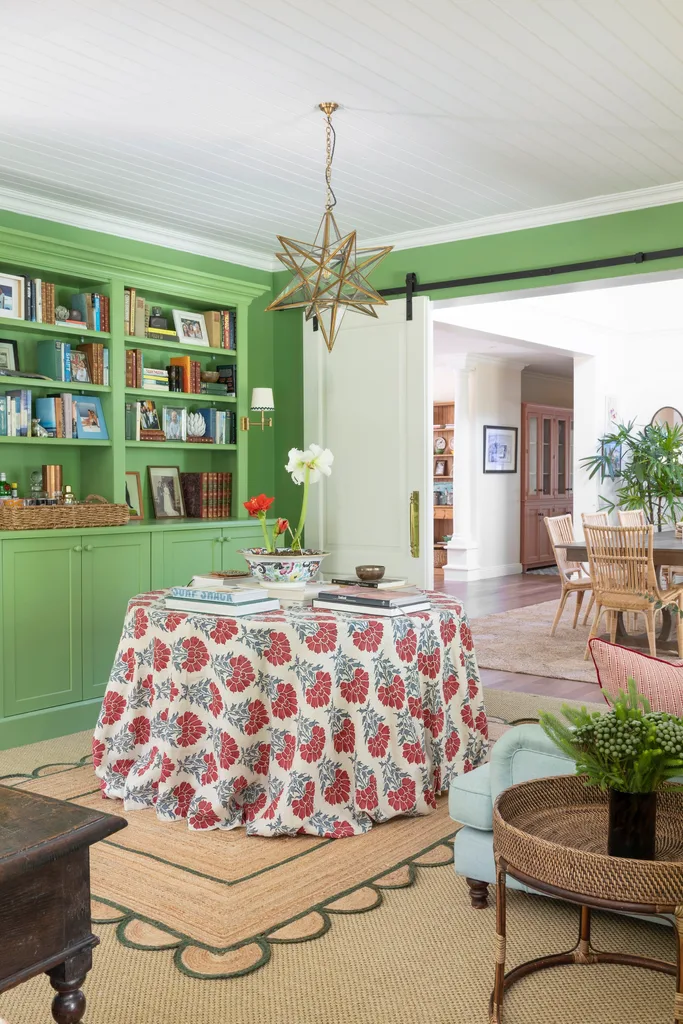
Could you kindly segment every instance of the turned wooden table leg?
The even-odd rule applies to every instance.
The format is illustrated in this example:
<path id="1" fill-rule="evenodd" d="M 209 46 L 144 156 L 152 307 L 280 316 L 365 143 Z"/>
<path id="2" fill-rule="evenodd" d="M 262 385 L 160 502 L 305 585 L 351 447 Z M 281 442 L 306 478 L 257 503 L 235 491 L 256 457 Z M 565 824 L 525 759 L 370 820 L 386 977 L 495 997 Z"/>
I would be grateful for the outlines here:
<path id="1" fill-rule="evenodd" d="M 465 880 L 469 888 L 472 908 L 476 909 L 486 909 L 488 905 L 488 883 L 474 879 L 466 878 Z"/>
<path id="2" fill-rule="evenodd" d="M 87 949 L 47 972 L 52 986 L 57 992 L 52 1003 L 52 1016 L 57 1024 L 80 1024 L 84 1015 L 86 1006 L 86 1000 L 81 988 L 86 976 L 92 965 L 92 951 Z"/>
<path id="3" fill-rule="evenodd" d="M 506 927 L 506 875 L 504 862 L 500 859 L 497 864 L 496 903 L 496 943 L 495 950 L 496 960 L 494 989 L 491 997 L 490 1016 L 490 1024 L 501 1024 L 502 1017 L 505 981 Z"/>

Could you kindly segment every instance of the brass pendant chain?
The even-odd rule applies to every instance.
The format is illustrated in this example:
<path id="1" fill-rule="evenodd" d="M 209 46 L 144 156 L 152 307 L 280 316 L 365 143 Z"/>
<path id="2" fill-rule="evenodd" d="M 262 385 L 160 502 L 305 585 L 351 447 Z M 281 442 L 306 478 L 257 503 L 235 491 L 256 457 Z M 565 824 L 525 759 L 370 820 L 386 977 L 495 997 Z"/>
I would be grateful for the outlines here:
<path id="1" fill-rule="evenodd" d="M 327 194 L 326 199 L 326 209 L 329 211 L 337 204 L 337 199 L 331 184 L 332 165 L 336 142 L 336 133 L 331 120 L 332 113 L 337 109 L 338 104 L 334 103 L 320 103 L 320 108 L 326 116 L 326 159 L 325 174 L 326 190 Z"/>

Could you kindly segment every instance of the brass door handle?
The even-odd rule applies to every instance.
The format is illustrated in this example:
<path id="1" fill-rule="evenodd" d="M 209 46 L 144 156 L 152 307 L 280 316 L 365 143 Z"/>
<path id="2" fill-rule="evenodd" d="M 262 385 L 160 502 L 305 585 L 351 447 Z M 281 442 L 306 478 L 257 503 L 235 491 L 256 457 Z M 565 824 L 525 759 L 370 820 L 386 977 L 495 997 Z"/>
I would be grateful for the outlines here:
<path id="1" fill-rule="evenodd" d="M 411 492 L 409 505 L 410 527 L 410 543 L 411 557 L 415 558 L 419 558 L 420 554 L 419 539 L 419 491 L 416 490 Z"/>

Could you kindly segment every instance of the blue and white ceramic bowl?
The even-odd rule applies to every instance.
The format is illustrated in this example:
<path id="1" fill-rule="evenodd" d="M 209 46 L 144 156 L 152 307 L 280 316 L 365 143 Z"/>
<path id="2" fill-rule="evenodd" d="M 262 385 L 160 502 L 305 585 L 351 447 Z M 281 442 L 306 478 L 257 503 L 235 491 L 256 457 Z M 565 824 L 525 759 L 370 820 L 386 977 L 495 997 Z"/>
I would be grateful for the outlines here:
<path id="1" fill-rule="evenodd" d="M 270 554 L 265 548 L 252 548 L 239 551 L 245 558 L 252 574 L 263 586 L 273 589 L 280 587 L 302 587 L 316 578 L 322 561 L 328 553 L 305 549 L 300 551 L 282 550 Z"/>

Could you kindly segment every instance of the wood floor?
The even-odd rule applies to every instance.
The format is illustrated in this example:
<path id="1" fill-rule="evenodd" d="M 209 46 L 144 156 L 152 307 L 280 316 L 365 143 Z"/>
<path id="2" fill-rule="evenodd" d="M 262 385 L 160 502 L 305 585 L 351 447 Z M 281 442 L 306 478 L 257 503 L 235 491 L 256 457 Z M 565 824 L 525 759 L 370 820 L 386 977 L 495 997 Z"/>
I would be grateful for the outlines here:
<path id="1" fill-rule="evenodd" d="M 488 580 L 466 583 L 435 581 L 435 589 L 445 591 L 461 598 L 470 620 L 504 611 L 547 601 L 560 600 L 560 583 L 557 577 L 549 575 L 520 574 Z M 484 686 L 514 692 L 522 692 L 580 701 L 601 701 L 597 685 L 572 680 L 560 679 L 494 670 L 482 669 L 481 676 Z"/>

